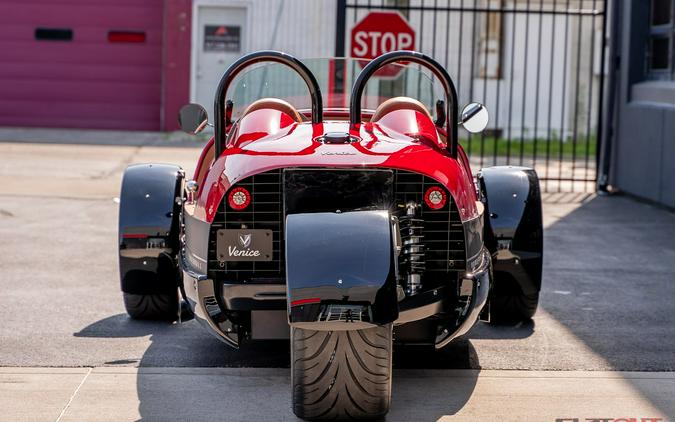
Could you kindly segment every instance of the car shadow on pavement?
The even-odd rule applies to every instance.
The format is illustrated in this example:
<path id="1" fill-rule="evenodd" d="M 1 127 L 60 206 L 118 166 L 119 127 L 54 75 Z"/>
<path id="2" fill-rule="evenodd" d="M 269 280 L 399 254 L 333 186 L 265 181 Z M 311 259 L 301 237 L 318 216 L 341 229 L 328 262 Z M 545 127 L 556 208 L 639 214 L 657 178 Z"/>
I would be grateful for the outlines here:
<path id="1" fill-rule="evenodd" d="M 537 351 L 539 360 L 549 369 L 636 371 L 675 371 L 675 326 L 672 322 L 675 312 L 675 212 L 623 196 L 594 196 L 544 230 L 544 274 L 538 314 L 543 330 L 549 330 L 552 323 L 557 326 L 559 335 L 554 343 L 546 334 L 534 337 L 530 347 Z M 625 382 L 665 414 L 675 418 L 675 399 L 672 391 L 656 395 L 631 377 L 626 377 Z"/>
<path id="2" fill-rule="evenodd" d="M 266 367 L 271 368 L 288 367 L 290 356 L 287 342 L 273 341 L 247 346 L 238 351 L 230 348 L 209 333 L 195 321 L 171 324 L 159 321 L 145 321 L 133 320 L 125 314 L 119 314 L 96 321 L 73 335 L 77 337 L 109 338 L 150 337 L 150 345 L 141 356 L 122 356 L 114 362 L 105 362 L 109 365 L 114 364 L 128 365 L 131 361 L 133 366 L 148 367 Z"/>
<path id="3" fill-rule="evenodd" d="M 533 321 L 513 326 L 478 325 L 467 336 L 458 339 L 439 352 L 417 347 L 396 348 L 394 359 L 393 403 L 390 420 L 416 420 L 414 412 L 422 402 L 440 416 L 457 414 L 473 394 L 481 366 L 474 344 L 486 368 L 564 370 L 674 371 L 675 325 L 671 322 L 675 311 L 675 242 L 675 214 L 623 197 L 594 197 L 565 215 L 556 215 L 557 220 L 546 229 L 544 276 L 539 312 Z M 109 338 L 150 337 L 150 344 L 141 356 L 130 355 L 121 347 L 119 357 L 107 365 L 140 366 L 136 384 L 142 419 L 177 419 L 176 409 L 194 409 L 191 420 L 231 419 L 233 408 L 241 411 L 236 416 L 245 421 L 248 414 L 281 415 L 277 420 L 290 420 L 290 377 L 286 369 L 289 365 L 289 346 L 285 341 L 251 344 L 238 351 L 231 350 L 192 321 L 181 324 L 135 321 L 120 313 L 97 321 L 75 334 L 79 337 Z M 667 415 L 675 415 L 675 403 L 671 391 L 655 396 L 629 377 L 625 381 Z M 162 378 L 156 367 L 176 367 L 188 372 L 176 386 L 175 377 Z M 221 375 L 219 367 L 250 368 L 234 374 Z M 452 369 L 471 369 L 454 376 Z"/>
<path id="4" fill-rule="evenodd" d="M 529 320 L 520 322 L 513 324 L 492 324 L 483 322 L 479 323 L 472 329 L 468 335 L 472 339 L 513 340 L 529 338 L 535 331 L 535 321 L 531 319 Z"/>
<path id="5" fill-rule="evenodd" d="M 195 414 L 183 415 L 192 420 L 211 420 L 219 415 L 226 415 L 235 408 L 243 410 L 253 394 L 260 399 L 262 393 L 268 400 L 261 408 L 249 409 L 251 413 L 262 412 L 274 403 L 280 407 L 282 414 L 289 414 L 279 420 L 296 420 L 290 414 L 290 372 L 284 369 L 289 367 L 290 357 L 288 341 L 263 341 L 246 344 L 239 350 L 233 350 L 208 333 L 194 321 L 177 324 L 133 320 L 124 314 L 117 314 L 92 323 L 73 335 L 77 337 L 102 338 L 115 338 L 150 337 L 150 344 L 141 357 L 120 355 L 118 359 L 106 362 L 105 366 L 138 366 L 137 387 L 140 414 L 143 420 L 174 419 L 187 409 L 197 409 Z M 414 416 L 414 408 L 405 404 L 423 401 L 429 402 L 437 416 L 457 414 L 468 401 L 475 387 L 480 367 L 475 350 L 468 339 L 460 337 L 442 350 L 437 352 L 430 347 L 415 346 L 395 347 L 393 364 L 394 368 L 391 421 Z M 436 377 L 430 382 L 425 369 L 474 369 L 449 378 Z M 218 374 L 226 368 L 259 368 L 243 370 L 240 374 L 227 371 L 227 376 Z M 161 367 L 171 367 L 180 377 L 167 377 Z M 419 388 L 420 383 L 432 382 L 439 387 L 432 390 Z M 232 416 L 233 420 L 245 420 L 249 413 L 244 413 Z"/>

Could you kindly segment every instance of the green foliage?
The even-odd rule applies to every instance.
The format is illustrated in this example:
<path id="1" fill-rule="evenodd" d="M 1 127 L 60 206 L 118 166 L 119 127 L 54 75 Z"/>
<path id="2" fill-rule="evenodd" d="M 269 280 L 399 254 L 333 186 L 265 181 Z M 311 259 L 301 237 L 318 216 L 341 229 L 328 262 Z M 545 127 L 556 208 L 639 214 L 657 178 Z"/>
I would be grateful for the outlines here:
<path id="1" fill-rule="evenodd" d="M 469 138 L 460 139 L 460 143 L 467 153 L 474 156 L 480 155 L 482 150 L 485 156 L 491 156 L 496 154 L 498 156 L 520 156 L 522 148 L 524 157 L 531 157 L 544 158 L 548 156 L 553 159 L 560 157 L 562 151 L 562 158 L 583 157 L 595 157 L 596 153 L 596 139 L 595 135 L 589 136 L 577 136 L 576 143 L 572 137 L 565 140 L 557 139 L 557 137 L 552 137 L 550 141 L 541 138 L 533 139 L 526 139 L 521 142 L 520 138 L 509 140 L 505 138 L 498 138 L 490 136 L 483 136 L 479 135 L 474 135 Z"/>

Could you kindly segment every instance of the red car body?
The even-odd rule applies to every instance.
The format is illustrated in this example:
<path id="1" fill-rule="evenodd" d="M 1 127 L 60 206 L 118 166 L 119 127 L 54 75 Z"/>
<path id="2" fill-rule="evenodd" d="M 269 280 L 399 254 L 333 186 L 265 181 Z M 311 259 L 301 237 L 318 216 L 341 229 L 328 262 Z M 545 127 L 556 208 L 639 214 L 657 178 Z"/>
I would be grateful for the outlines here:
<path id="1" fill-rule="evenodd" d="M 213 162 L 205 162 L 209 149 L 213 147 L 213 138 L 206 146 L 198 164 L 195 178 L 200 186 L 194 215 L 206 222 L 211 222 L 219 205 L 228 189 L 238 181 L 254 174 L 278 168 L 291 167 L 351 168 L 360 167 L 388 168 L 406 170 L 426 175 L 438 181 L 449 191 L 457 205 L 463 222 L 477 217 L 476 190 L 467 157 L 460 145 L 457 159 L 450 157 L 438 129 L 428 117 L 414 110 L 398 110 L 388 114 L 376 124 L 364 123 L 350 130 L 348 121 L 327 121 L 314 125 L 310 122 L 296 123 L 287 115 L 277 110 L 263 109 L 254 112 L 243 117 L 223 154 Z M 345 144 L 322 144 L 314 140 L 329 132 L 347 132 L 360 138 L 360 142 Z M 210 166 L 204 180 L 197 180 L 203 165 Z"/>

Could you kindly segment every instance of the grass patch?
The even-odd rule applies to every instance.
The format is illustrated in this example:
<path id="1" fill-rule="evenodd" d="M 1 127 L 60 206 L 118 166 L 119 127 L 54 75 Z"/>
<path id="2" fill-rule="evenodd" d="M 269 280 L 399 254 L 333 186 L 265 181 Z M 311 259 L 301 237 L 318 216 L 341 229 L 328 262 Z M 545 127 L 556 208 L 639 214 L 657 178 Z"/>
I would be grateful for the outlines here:
<path id="1" fill-rule="evenodd" d="M 481 153 L 481 149 L 484 156 L 507 156 L 516 157 L 520 156 L 522 148 L 524 157 L 546 157 L 548 152 L 549 158 L 558 158 L 562 152 L 562 158 L 575 158 L 595 157 L 596 153 L 596 139 L 594 135 L 587 138 L 583 136 L 578 137 L 575 144 L 573 138 L 568 138 L 565 142 L 558 139 L 551 139 L 550 142 L 545 139 L 527 139 L 521 142 L 521 139 L 513 139 L 499 138 L 486 136 L 482 138 L 480 134 L 468 138 L 460 139 L 460 143 L 467 153 L 474 156 Z"/>

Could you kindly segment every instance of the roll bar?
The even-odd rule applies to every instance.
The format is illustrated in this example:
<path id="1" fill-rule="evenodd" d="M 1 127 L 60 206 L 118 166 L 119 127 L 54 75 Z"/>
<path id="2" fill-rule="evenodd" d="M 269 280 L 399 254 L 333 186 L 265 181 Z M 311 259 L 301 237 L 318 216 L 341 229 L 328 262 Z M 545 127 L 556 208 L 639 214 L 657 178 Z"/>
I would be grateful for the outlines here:
<path id="1" fill-rule="evenodd" d="M 361 122 L 361 98 L 367 82 L 374 73 L 385 65 L 400 61 L 413 62 L 422 65 L 431 70 L 436 77 L 440 80 L 444 88 L 446 96 L 448 102 L 446 116 L 447 148 L 453 158 L 457 157 L 458 134 L 457 130 L 458 118 L 458 102 L 456 89 L 452 80 L 446 70 L 436 61 L 427 55 L 413 51 L 406 51 L 400 50 L 384 54 L 370 61 L 362 70 L 359 74 L 352 89 L 350 104 L 350 122 L 353 127 Z"/>
<path id="2" fill-rule="evenodd" d="M 215 102 L 215 119 L 214 123 L 215 139 L 215 156 L 219 158 L 225 147 L 226 135 L 225 130 L 226 126 L 227 110 L 225 97 L 228 89 L 234 78 L 245 68 L 253 64 L 261 62 L 274 62 L 283 64 L 289 67 L 299 74 L 305 82 L 309 90 L 312 103 L 312 124 L 321 124 L 323 120 L 322 111 L 323 113 L 322 96 L 319 84 L 314 76 L 308 68 L 298 59 L 288 54 L 281 52 L 268 50 L 270 51 L 260 51 L 248 54 L 240 58 L 231 65 L 230 65 L 221 78 L 220 82 L 216 91 Z"/>

